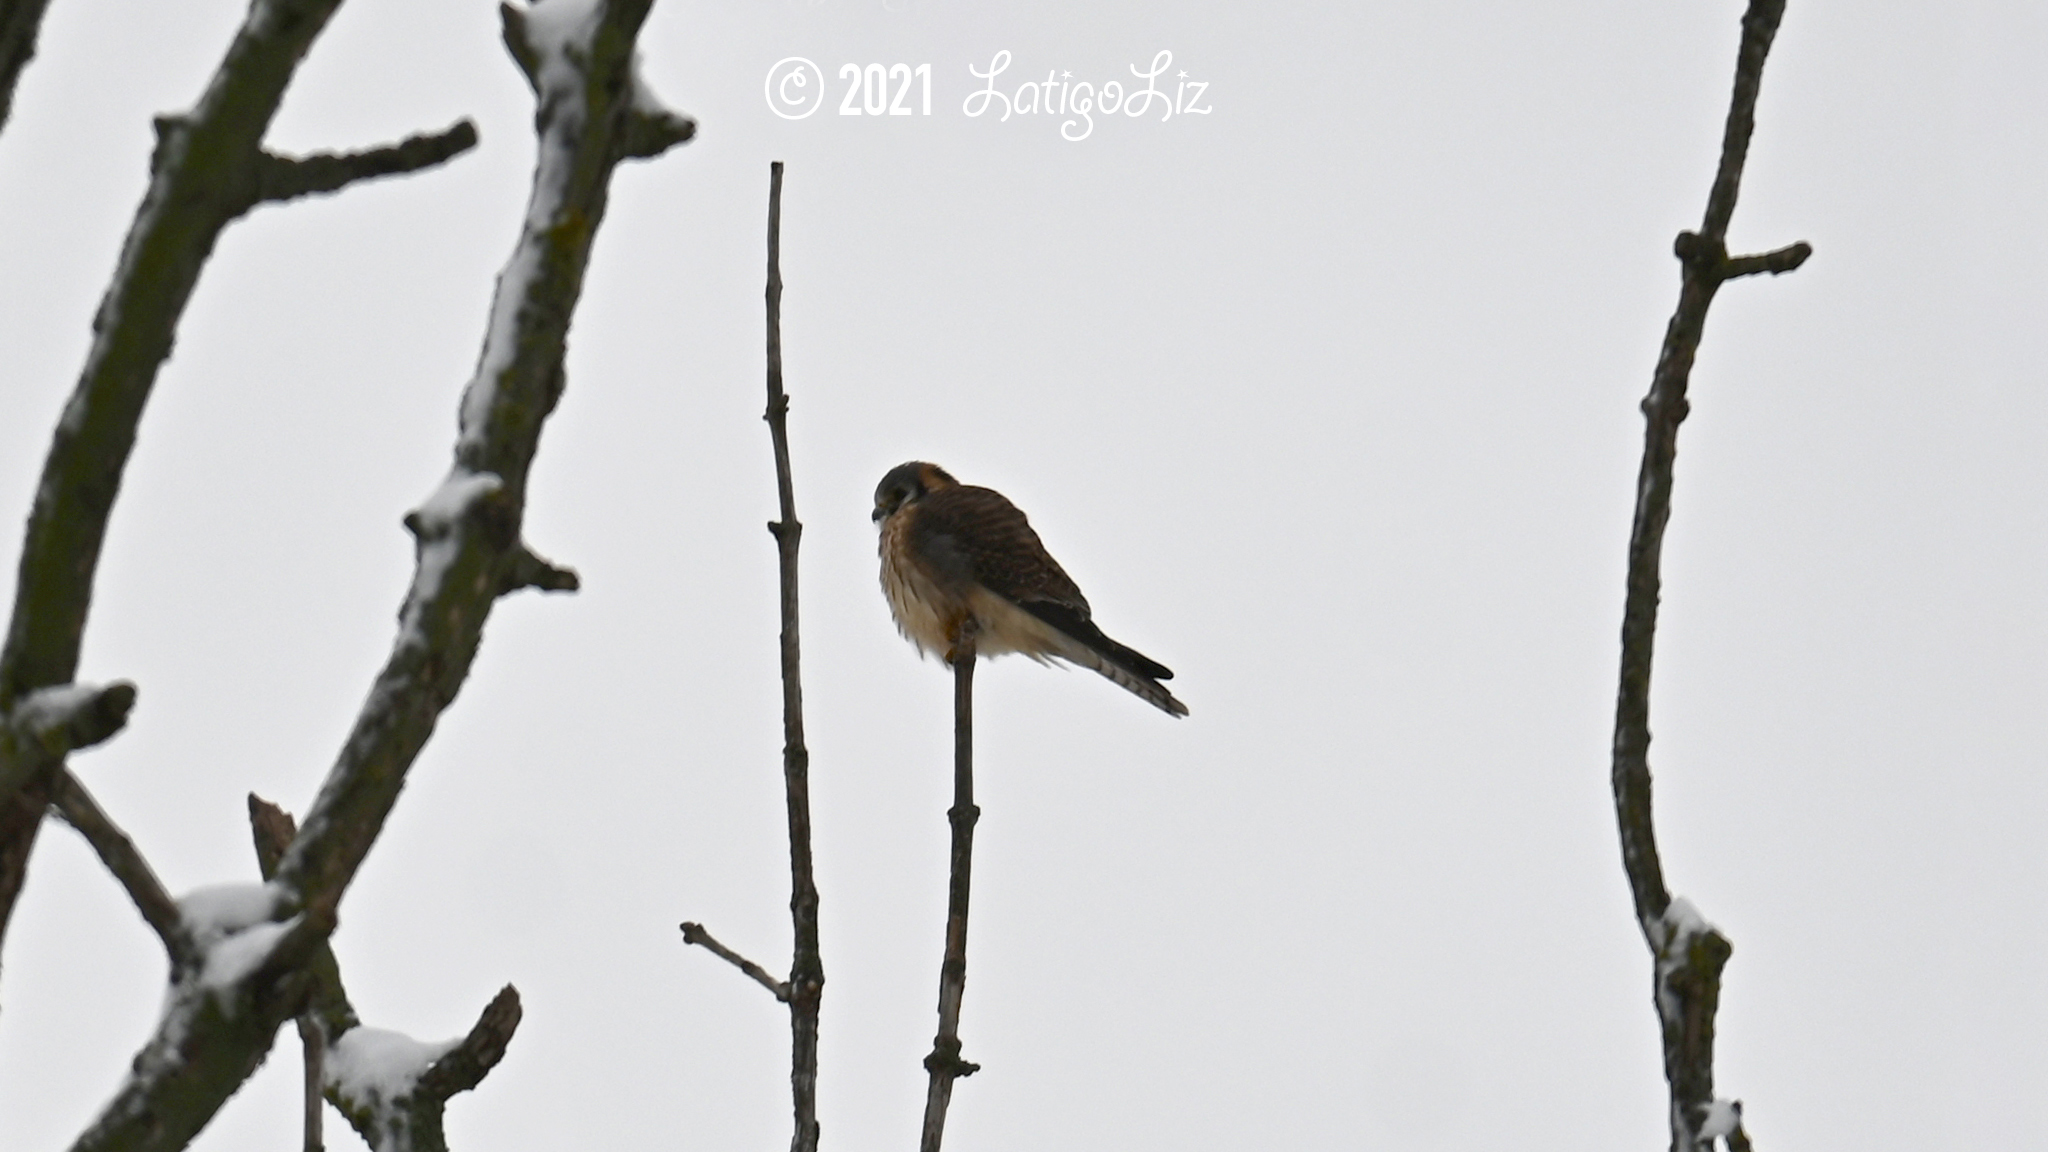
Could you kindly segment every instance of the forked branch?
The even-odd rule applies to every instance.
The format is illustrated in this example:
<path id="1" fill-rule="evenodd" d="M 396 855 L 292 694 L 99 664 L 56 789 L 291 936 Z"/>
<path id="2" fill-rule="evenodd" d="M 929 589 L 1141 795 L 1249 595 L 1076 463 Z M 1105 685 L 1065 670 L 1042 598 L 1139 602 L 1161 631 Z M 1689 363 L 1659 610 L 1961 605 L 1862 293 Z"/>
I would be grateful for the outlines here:
<path id="1" fill-rule="evenodd" d="M 395 1032 L 364 1027 L 348 1000 L 332 950 L 323 942 L 308 967 L 311 983 L 298 1024 L 306 1057 L 305 1149 L 319 1152 L 322 1100 L 335 1106 L 370 1147 L 383 1152 L 447 1152 L 443 1122 L 446 1104 L 453 1095 L 474 1088 L 502 1058 L 522 1015 L 517 991 L 508 985 L 489 1003 L 470 1032 L 460 1040 L 426 1045 Z M 288 813 L 253 794 L 247 800 L 259 868 L 268 881 L 298 830 Z"/>
<path id="2" fill-rule="evenodd" d="M 819 896 L 814 877 L 808 782 L 808 753 L 804 731 L 800 651 L 798 557 L 802 526 L 796 515 L 787 422 L 789 402 L 784 390 L 780 334 L 780 306 L 783 287 L 779 267 L 779 236 L 783 163 L 772 162 L 768 217 L 766 309 L 767 404 L 764 418 L 769 425 L 777 480 L 779 518 L 767 525 L 778 546 L 781 632 L 779 638 L 784 734 L 783 758 L 791 867 L 791 911 L 793 927 L 793 956 L 789 981 L 777 981 L 764 969 L 721 944 L 697 923 L 681 925 L 686 943 L 702 946 L 729 962 L 790 1006 L 792 1037 L 793 1152 L 816 1152 L 820 1132 L 816 1114 L 819 1021 L 824 980 L 818 928 Z"/>

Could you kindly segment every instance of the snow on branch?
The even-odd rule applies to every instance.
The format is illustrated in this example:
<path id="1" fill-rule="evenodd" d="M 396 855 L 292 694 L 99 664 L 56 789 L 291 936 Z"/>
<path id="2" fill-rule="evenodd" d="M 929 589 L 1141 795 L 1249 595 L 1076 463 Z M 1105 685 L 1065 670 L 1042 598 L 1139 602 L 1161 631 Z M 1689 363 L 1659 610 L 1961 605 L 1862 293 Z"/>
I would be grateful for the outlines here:
<path id="1" fill-rule="evenodd" d="M 340 901 L 384 825 L 412 764 L 466 678 L 495 598 L 530 576 L 565 587 L 562 569 L 540 570 L 520 539 L 527 480 L 543 423 L 563 392 L 566 337 L 617 162 L 635 153 L 631 73 L 634 43 L 652 0 L 547 0 L 524 13 L 559 31 L 524 43 L 523 52 L 547 78 L 535 122 L 540 141 L 530 206 L 492 304 L 477 368 L 460 404 L 454 460 L 446 479 L 407 520 L 416 537 L 417 565 L 393 648 L 302 825 L 281 853 L 268 890 L 278 894 L 264 925 L 249 924 L 213 943 L 196 969 L 176 974 L 163 1019 L 126 1082 L 72 1152 L 168 1152 L 183 1147 L 264 1058 L 284 1021 L 321 1006 L 332 953 L 326 946 Z M 339 0 L 257 0 L 223 75 L 248 53 L 270 50 L 273 42 L 296 42 L 293 60 Z M 496 1060 L 517 1019 L 517 1002 L 507 994 L 494 1003 L 469 1039 L 422 1075 L 451 1094 L 467 1086 Z M 207 131 L 203 111 L 165 141 L 158 180 L 221 143 Z M 120 323 L 126 302 L 110 295 L 102 323 Z M 0 703 L 14 675 L 12 664 L 0 664 Z M 90 423 L 77 398 L 64 423 Z M 277 93 L 290 71 L 270 61 Z M 25 560 L 24 596 L 38 594 Z M 256 132 L 243 155 L 254 165 Z M 160 210 L 154 189 L 143 214 Z M 133 237 L 124 270 L 138 259 Z M 208 102 L 230 81 L 217 79 Z"/>
<path id="2" fill-rule="evenodd" d="M 487 1005 L 474 1028 L 462 1039 L 426 1044 L 396 1032 L 359 1026 L 344 1033 L 329 1048 L 323 1085 L 327 1097 L 375 1152 L 446 1152 L 442 1113 L 450 1096 L 475 1087 L 502 1058 L 523 1013 L 516 990 L 508 985 Z"/>
<path id="3" fill-rule="evenodd" d="M 383 824 L 409 766 L 466 676 L 494 598 L 518 586 L 574 588 L 574 574 L 541 561 L 520 539 L 527 478 L 542 425 L 563 393 L 566 336 L 626 132 L 636 112 L 630 100 L 633 42 L 652 0 L 546 0 L 529 9 L 506 9 L 507 42 L 523 70 L 536 79 L 538 147 L 531 197 L 512 255 L 499 277 L 476 370 L 461 399 L 454 459 L 446 479 L 405 522 L 416 538 L 417 573 L 402 610 L 400 635 L 342 752 L 281 865 L 280 876 L 311 906 L 337 901 Z"/>
<path id="4" fill-rule="evenodd" d="M 436 1044 L 423 1043 L 389 1030 L 364 1027 L 347 998 L 331 949 L 323 942 L 309 967 L 313 980 L 299 1025 L 309 1062 L 308 1148 L 319 1146 L 319 1108 L 323 1099 L 335 1106 L 370 1147 L 380 1152 L 447 1152 L 441 1117 L 448 1098 L 475 1087 L 502 1058 L 522 1015 L 517 991 L 508 984 L 488 1005 L 467 1037 Z M 253 794 L 247 799 L 259 869 L 269 880 L 297 830 L 290 814 Z"/>
<path id="5" fill-rule="evenodd" d="M 425 1044 L 393 1031 L 363 1027 L 352 1028 L 333 1042 L 328 1052 L 324 1085 L 327 1098 L 375 1152 L 447 1152 L 442 1118 L 449 1097 L 475 1087 L 502 1058 L 523 1014 L 516 989 L 507 984 L 486 1007 L 469 1033 L 459 1040 Z"/>
<path id="6" fill-rule="evenodd" d="M 33 690 L 0 718 L 0 796 L 9 795 L 39 770 L 58 763 L 70 752 L 102 743 L 123 728 L 138 696 L 134 684 L 122 681 L 108 685 L 70 684 Z"/>
<path id="7" fill-rule="evenodd" d="M 462 129 L 362 155 L 289 161 L 264 153 L 260 144 L 298 65 L 342 0 L 252 0 L 245 18 L 197 105 L 187 113 L 159 119 L 149 182 L 96 315 L 87 359 L 52 439 L 28 519 L 4 646 L 0 644 L 0 716 L 6 716 L 27 694 L 73 680 L 105 533 L 150 392 L 206 260 L 228 224 L 261 200 L 338 188 L 353 178 L 415 169 L 445 159 L 474 139 Z M 25 764 L 0 749 L 0 934 L 4 934 L 45 807 L 55 791 L 48 762 Z M 0 5 L 0 104 L 31 49 L 41 3 Z"/>

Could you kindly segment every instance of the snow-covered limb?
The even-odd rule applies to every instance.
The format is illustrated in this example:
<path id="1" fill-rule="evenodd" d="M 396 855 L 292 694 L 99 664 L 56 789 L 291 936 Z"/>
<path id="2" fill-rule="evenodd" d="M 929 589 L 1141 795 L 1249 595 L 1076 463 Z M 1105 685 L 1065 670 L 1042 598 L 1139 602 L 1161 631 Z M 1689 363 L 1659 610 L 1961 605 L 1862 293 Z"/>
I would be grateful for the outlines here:
<path id="1" fill-rule="evenodd" d="M 1715 1099 L 1706 1106 L 1698 1131 L 1702 1140 L 1708 1141 L 1729 1138 L 1741 1125 L 1742 1107 L 1739 1101 Z"/>
<path id="2" fill-rule="evenodd" d="M 101 743 L 123 728 L 138 695 L 133 683 L 118 681 L 108 685 L 68 684 L 43 688 L 28 693 L 0 718 L 0 797 L 8 796 L 38 770 L 61 761 L 67 753 Z"/>
<path id="3" fill-rule="evenodd" d="M 467 1037 L 439 1043 L 422 1043 L 396 1032 L 359 1026 L 343 1033 L 333 1041 L 326 1057 L 325 1094 L 374 1152 L 447 1152 L 442 1119 L 448 1098 L 475 1087 L 502 1058 L 523 1013 L 516 990 L 508 985 L 489 1003 Z"/>
<path id="4" fill-rule="evenodd" d="M 635 39 L 652 0 L 546 0 L 574 32 L 526 48 L 551 77 L 535 123 L 541 140 L 530 208 L 493 303 L 477 372 L 465 391 L 451 479 L 418 513 L 422 570 L 407 592 L 400 634 L 306 819 L 278 860 L 273 886 L 279 897 L 267 920 L 234 931 L 174 982 L 164 1018 L 128 1080 L 73 1152 L 166 1152 L 183 1147 L 263 1059 L 283 1021 L 318 1007 L 336 909 L 395 802 L 407 772 L 468 674 L 492 603 L 533 558 L 519 543 L 526 482 L 543 423 L 562 393 L 565 340 L 616 163 L 636 151 L 630 70 Z M 256 0 L 223 74 L 256 56 L 280 93 L 290 67 L 339 0 Z M 468 1042 L 435 1063 L 419 1083 L 465 1087 L 495 1059 L 518 1011 L 509 993 L 496 1001 Z M 244 152 L 221 158 L 221 130 L 211 126 L 203 110 L 166 138 L 156 180 L 256 153 L 253 135 Z M 84 435 L 100 418 L 91 400 L 75 398 L 59 437 Z M 148 380 L 169 344 L 165 326 L 162 345 L 137 388 L 123 437 L 130 440 Z M 0 705 L 10 701 L 9 685 L 50 683 L 67 677 L 22 680 L 9 663 L 0 663 Z M 129 301 L 117 295 L 102 309 L 101 328 L 123 324 Z M 32 598 L 40 587 L 24 562 L 23 598 Z M 291 49 L 286 64 L 260 56 L 280 43 Z M 155 184 L 143 215 L 163 210 Z M 95 549 L 106 515 L 101 508 L 91 538 Z M 123 269 L 139 260 L 133 236 Z M 47 482 L 36 515 L 50 508 Z M 71 626 L 83 625 L 82 594 Z M 230 82 L 217 79 L 208 102 Z"/>
<path id="5" fill-rule="evenodd" d="M 308 1147 L 317 1147 L 321 1100 L 333 1103 L 372 1147 L 382 1152 L 445 1152 L 440 1115 L 447 1098 L 474 1087 L 501 1058 L 521 1015 L 516 990 L 508 985 L 492 1000 L 467 1038 L 438 1044 L 422 1044 L 395 1032 L 363 1027 L 347 996 L 331 949 L 323 942 L 307 965 L 312 982 L 298 1023 L 309 1069 L 307 1112 Z M 270 879 L 297 829 L 289 813 L 252 794 L 247 801 L 259 869 Z"/>
<path id="6" fill-rule="evenodd" d="M 536 167 L 529 204 L 511 256 L 499 277 L 474 375 L 463 390 L 453 464 L 444 485 L 408 520 L 420 542 L 419 570 L 401 613 L 401 633 L 343 750 L 280 867 L 280 877 L 313 907 L 339 898 L 380 829 L 411 763 L 466 677 L 494 598 L 522 582 L 569 587 L 569 574 L 551 565 L 541 569 L 519 539 L 527 478 L 543 423 L 562 394 L 567 331 L 607 200 L 611 173 L 627 152 L 622 142 L 635 116 L 629 79 L 635 38 L 652 0 L 546 0 L 527 9 L 507 9 L 507 42 L 538 92 Z"/>
<path id="7" fill-rule="evenodd" d="M 1645 919 L 1643 930 L 1653 953 L 1657 1003 L 1660 1016 L 1667 1030 L 1679 1026 L 1686 1008 L 1678 990 L 1686 985 L 1686 975 L 1708 958 L 1696 955 L 1696 949 L 1704 947 L 1709 955 L 1719 949 L 1724 964 L 1730 947 L 1713 926 L 1709 924 L 1690 901 L 1683 897 L 1672 897 L 1662 915 Z"/>
<path id="8" fill-rule="evenodd" d="M 579 58 L 587 58 L 594 34 L 601 30 L 593 17 L 601 0 L 547 0 L 530 6 L 500 5 L 506 45 L 544 106 L 551 95 L 578 100 L 577 88 L 588 81 L 577 69 Z M 627 72 L 626 120 L 617 139 L 620 158 L 651 158 L 695 136 L 695 119 L 666 107 L 648 85 L 635 52 Z"/>
<path id="9" fill-rule="evenodd" d="M 342 0 L 251 0 L 246 16 L 196 108 L 159 121 L 148 184 L 93 322 L 93 338 L 82 371 L 52 437 L 29 516 L 20 556 L 13 608 L 0 654 L 0 718 L 31 692 L 73 680 L 107 527 L 148 397 L 202 269 L 226 226 L 262 199 L 331 188 L 363 176 L 415 169 L 461 150 L 461 131 L 354 158 L 310 159 L 302 165 L 263 153 L 262 140 L 299 63 Z M 0 934 L 4 934 L 43 815 L 56 787 L 47 761 L 28 764 L 0 750 Z M 0 120 L 16 73 L 27 58 L 43 4 L 0 5 Z"/>
<path id="10" fill-rule="evenodd" d="M 189 927 L 210 940 L 187 965 L 175 966 L 158 1026 L 108 1105 L 72 1146 L 72 1152 L 173 1152 L 186 1146 L 232 1092 L 251 1076 L 270 1050 L 280 1022 L 297 1012 L 313 982 L 306 965 L 334 925 L 303 911 L 279 921 L 242 922 L 243 913 L 271 899 L 261 888 L 246 886 L 231 893 L 197 893 L 182 904 Z"/>

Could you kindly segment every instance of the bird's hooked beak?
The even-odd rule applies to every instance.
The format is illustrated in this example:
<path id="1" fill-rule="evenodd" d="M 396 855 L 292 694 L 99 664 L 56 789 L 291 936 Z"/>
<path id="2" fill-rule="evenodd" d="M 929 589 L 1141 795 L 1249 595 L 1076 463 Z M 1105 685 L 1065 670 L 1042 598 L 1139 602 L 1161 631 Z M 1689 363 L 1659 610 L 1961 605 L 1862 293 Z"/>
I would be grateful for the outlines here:
<path id="1" fill-rule="evenodd" d="M 873 512 L 871 518 L 874 523 L 878 524 L 884 519 L 886 514 L 884 509 L 878 506 Z"/>

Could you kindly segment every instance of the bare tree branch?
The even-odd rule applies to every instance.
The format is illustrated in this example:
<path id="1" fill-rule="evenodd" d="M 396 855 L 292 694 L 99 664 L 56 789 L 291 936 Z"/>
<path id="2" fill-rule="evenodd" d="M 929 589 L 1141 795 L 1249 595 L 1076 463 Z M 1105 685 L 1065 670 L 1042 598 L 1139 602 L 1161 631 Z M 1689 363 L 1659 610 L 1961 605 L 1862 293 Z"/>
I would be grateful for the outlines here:
<path id="1" fill-rule="evenodd" d="M 795 511 L 787 419 L 789 401 L 783 387 L 780 324 L 782 281 L 778 264 L 783 163 L 771 163 L 767 250 L 766 319 L 767 406 L 763 418 L 769 424 L 777 481 L 779 519 L 767 524 L 778 545 L 781 632 L 779 639 L 785 741 L 783 755 L 792 882 L 793 957 L 789 982 L 777 982 L 767 971 L 719 943 L 697 923 L 681 925 L 686 943 L 701 945 L 728 961 L 791 1007 L 793 1119 L 792 1152 L 815 1152 L 821 1135 L 816 1113 L 819 1021 L 824 981 L 818 926 L 819 895 L 814 878 L 808 782 L 808 753 L 804 733 L 800 662 L 798 555 L 802 528 Z"/>
<path id="2" fill-rule="evenodd" d="M 140 914 L 160 938 L 174 968 L 188 964 L 193 960 L 193 942 L 184 927 L 178 906 L 128 836 L 103 811 L 80 781 L 64 768 L 54 771 L 54 805 L 62 817 L 88 841 L 107 868 L 127 891 Z"/>
<path id="3" fill-rule="evenodd" d="M 74 1144 L 74 1152 L 166 1152 L 183 1147 L 264 1058 L 282 1022 L 306 1010 L 321 979 L 315 970 L 344 893 L 381 830 L 414 760 L 469 672 L 489 610 L 517 567 L 526 483 L 542 425 L 561 395 L 566 335 L 634 106 L 649 99 L 633 74 L 634 43 L 652 0 L 605 0 L 586 20 L 548 21 L 546 37 L 523 35 L 521 19 L 508 15 L 505 28 L 516 58 L 535 63 L 540 144 L 532 196 L 511 260 L 500 277 L 476 374 L 463 393 L 453 468 L 438 489 L 406 520 L 416 539 L 417 571 L 401 611 L 398 639 L 334 765 L 268 885 L 269 914 L 258 922 L 228 924 L 198 970 L 175 978 L 158 1031 L 96 1123 Z M 516 1014 L 516 1001 L 494 1004 L 445 1077 L 426 1081 L 433 1092 L 465 1080 L 456 1068 L 487 1067 Z M 331 1030 L 325 1080 L 348 1098 L 350 1058 L 376 1037 L 358 1027 Z M 230 63 L 247 38 L 269 36 L 303 14 L 287 0 L 258 0 Z M 166 170 L 198 149 L 203 114 L 170 140 Z M 424 1077 L 447 1050 L 420 1064 Z"/>
<path id="4" fill-rule="evenodd" d="M 780 518 L 768 525 L 778 544 L 781 625 L 780 652 L 785 737 L 784 762 L 792 883 L 793 960 L 785 997 L 791 1010 L 794 1132 L 791 1152 L 815 1152 L 821 1135 L 816 1113 L 819 1026 L 824 977 L 819 938 L 819 893 L 814 879 L 808 782 L 808 752 L 805 740 L 800 665 L 798 553 L 803 528 L 796 515 L 787 421 L 789 400 L 784 390 L 780 332 L 780 307 L 783 285 L 778 264 L 783 164 L 778 160 L 771 165 L 766 301 L 767 407 L 764 416 L 770 429 L 777 479 Z"/>
<path id="5" fill-rule="evenodd" d="M 762 967 L 722 944 L 697 922 L 683 922 L 680 927 L 686 944 L 701 946 L 729 963 L 771 992 L 778 1001 L 788 1002 L 790 995 L 789 986 L 775 979 Z"/>
<path id="6" fill-rule="evenodd" d="M 968 620 L 947 656 L 955 675 L 955 797 L 948 814 L 952 834 L 948 916 L 939 995 L 939 1026 L 933 1050 L 923 1062 L 930 1076 L 920 1144 L 920 1152 L 939 1152 L 954 1082 L 979 1070 L 980 1065 L 962 1060 L 959 1021 L 964 995 L 973 834 L 981 810 L 974 804 L 972 769 L 972 688 L 976 649 L 973 620 Z"/>
<path id="7" fill-rule="evenodd" d="M 10 116 L 12 100 L 20 75 L 34 56 L 40 24 L 49 0 L 0 0 L 0 127 L 4 127 Z"/>
<path id="8" fill-rule="evenodd" d="M 1669 324 L 1649 394 L 1642 403 L 1647 429 L 1630 547 L 1612 776 L 1623 857 L 1639 923 L 1652 953 L 1654 997 L 1662 1030 L 1673 1152 L 1696 1152 L 1712 1145 L 1714 1023 L 1722 973 L 1733 946 L 1686 901 L 1673 898 L 1665 885 L 1655 838 L 1648 759 L 1651 668 L 1660 585 L 1661 546 L 1670 514 L 1677 429 L 1689 411 L 1686 389 L 1710 303 L 1721 282 L 1737 276 L 1796 269 L 1812 252 L 1803 241 L 1763 255 L 1729 258 L 1724 239 L 1736 202 L 1766 56 L 1783 14 L 1785 0 L 1752 0 L 1743 20 L 1741 45 L 1720 162 L 1699 233 L 1680 233 L 1673 247 L 1683 266 L 1680 302 Z M 1738 1124 L 1721 1134 L 1732 1144 L 1749 1142 Z"/>
<path id="9" fill-rule="evenodd" d="M 340 154 L 320 153 L 294 159 L 263 151 L 258 160 L 254 192 L 255 202 L 283 201 L 310 194 L 329 193 L 363 180 L 397 174 L 407 174 L 438 165 L 475 146 L 478 138 L 474 124 L 466 119 L 439 133 L 415 135 L 399 143 L 366 151 Z"/>

